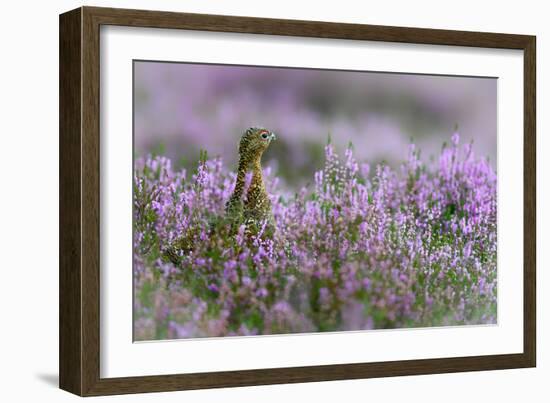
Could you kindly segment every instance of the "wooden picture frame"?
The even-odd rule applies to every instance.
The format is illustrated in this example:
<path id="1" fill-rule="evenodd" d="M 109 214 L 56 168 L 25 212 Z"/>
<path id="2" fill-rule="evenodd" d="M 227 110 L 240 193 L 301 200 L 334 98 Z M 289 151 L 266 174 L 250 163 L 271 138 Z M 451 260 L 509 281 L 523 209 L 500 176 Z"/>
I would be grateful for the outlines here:
<path id="1" fill-rule="evenodd" d="M 536 366 L 536 138 L 536 42 L 534 36 L 320 22 L 287 20 L 87 7 L 82 7 L 60 15 L 60 305 L 60 388 L 78 395 L 86 396 L 257 385 L 335 380 L 532 367 Z M 100 92 L 99 79 L 100 29 L 101 25 L 112 25 L 239 33 L 244 33 L 409 43 L 523 50 L 524 70 L 524 182 L 523 353 L 513 354 L 314 366 L 115 378 L 100 378 L 100 281 L 99 277 L 100 219 L 100 157 L 99 134 Z"/>

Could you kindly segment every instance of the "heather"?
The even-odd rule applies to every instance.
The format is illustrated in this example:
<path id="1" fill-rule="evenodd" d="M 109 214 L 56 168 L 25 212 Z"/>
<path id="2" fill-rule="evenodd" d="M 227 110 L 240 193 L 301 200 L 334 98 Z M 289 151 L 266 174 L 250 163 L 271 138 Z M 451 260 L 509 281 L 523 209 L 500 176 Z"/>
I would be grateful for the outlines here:
<path id="1" fill-rule="evenodd" d="M 488 161 L 475 155 L 471 143 L 461 144 L 456 132 L 435 158 L 422 158 L 419 149 L 411 144 L 401 164 L 395 168 L 383 163 L 372 165 L 355 159 L 352 145 L 339 154 L 330 142 L 325 148 L 324 161 L 306 186 L 294 191 L 269 167 L 265 169 L 266 186 L 271 198 L 276 226 L 275 232 L 260 230 L 251 234 L 242 226 L 234 233 L 224 222 L 224 208 L 235 183 L 234 167 L 225 165 L 221 158 L 210 158 L 203 154 L 193 170 L 174 169 L 171 160 L 163 156 L 148 156 L 136 160 L 134 176 L 134 334 L 136 340 L 142 340 L 419 327 L 496 323 L 497 306 L 496 227 L 496 174 Z M 177 239 L 184 239 L 179 261 L 175 264 L 164 257 L 163 250 Z"/>
<path id="2" fill-rule="evenodd" d="M 284 137 L 284 141 L 276 142 L 265 156 L 264 163 L 269 163 L 286 185 L 298 187 L 312 181 L 314 172 L 322 166 L 324 141 L 327 132 L 334 133 L 333 144 L 342 154 L 349 141 L 354 142 L 354 157 L 360 161 L 368 160 L 374 167 L 383 160 L 395 170 L 402 160 L 411 137 L 426 156 L 437 154 L 450 128 L 459 123 L 463 142 L 475 139 L 474 148 L 479 155 L 490 156 L 494 169 L 496 160 L 497 80 L 492 78 L 383 73 L 379 72 L 308 69 L 136 61 L 134 65 L 134 151 L 142 156 L 154 151 L 172 159 L 174 169 L 185 167 L 192 170 L 201 149 L 222 157 L 226 168 L 232 169 L 237 162 L 236 148 L 239 134 L 249 126 L 263 126 Z"/>

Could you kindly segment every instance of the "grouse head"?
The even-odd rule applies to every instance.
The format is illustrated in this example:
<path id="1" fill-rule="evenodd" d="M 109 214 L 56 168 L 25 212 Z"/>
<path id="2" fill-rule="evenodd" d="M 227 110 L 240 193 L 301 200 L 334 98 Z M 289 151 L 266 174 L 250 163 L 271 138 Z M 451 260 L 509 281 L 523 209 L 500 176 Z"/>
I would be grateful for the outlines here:
<path id="1" fill-rule="evenodd" d="M 239 148 L 239 153 L 241 157 L 250 162 L 257 158 L 259 158 L 268 147 L 272 141 L 276 139 L 276 137 L 274 133 L 267 129 L 259 127 L 251 127 L 245 131 L 240 141 Z"/>

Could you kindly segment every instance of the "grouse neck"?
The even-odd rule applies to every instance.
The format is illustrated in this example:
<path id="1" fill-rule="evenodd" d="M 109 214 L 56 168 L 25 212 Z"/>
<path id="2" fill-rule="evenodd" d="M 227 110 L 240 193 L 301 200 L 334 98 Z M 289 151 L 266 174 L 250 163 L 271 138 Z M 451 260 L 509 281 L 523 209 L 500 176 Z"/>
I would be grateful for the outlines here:
<path id="1" fill-rule="evenodd" d="M 261 161 L 261 155 L 260 155 L 254 159 L 251 166 L 252 166 L 252 174 L 253 172 L 252 181 L 255 183 L 263 183 L 263 179 Z"/>
<path id="2" fill-rule="evenodd" d="M 237 175 L 235 188 L 233 198 L 240 199 L 244 190 L 246 174 L 248 170 L 248 163 L 241 157 L 238 167 L 237 171 Z"/>

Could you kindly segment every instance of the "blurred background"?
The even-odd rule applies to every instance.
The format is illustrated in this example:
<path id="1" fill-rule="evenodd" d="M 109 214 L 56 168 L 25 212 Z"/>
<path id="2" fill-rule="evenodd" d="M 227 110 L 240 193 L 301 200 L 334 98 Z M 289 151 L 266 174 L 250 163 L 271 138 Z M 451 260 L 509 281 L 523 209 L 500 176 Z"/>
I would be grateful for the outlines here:
<path id="1" fill-rule="evenodd" d="M 496 169 L 497 97 L 497 79 L 481 78 L 283 68 L 136 61 L 134 67 L 134 116 L 135 156 L 151 153 L 164 154 L 171 158 L 175 166 L 192 168 L 198 159 L 200 150 L 205 148 L 210 156 L 220 155 L 228 169 L 236 168 L 238 142 L 243 131 L 250 126 L 263 126 L 275 132 L 278 138 L 264 156 L 264 166 L 271 165 L 288 184 L 297 185 L 311 180 L 313 172 L 323 167 L 324 148 L 329 135 L 338 150 L 343 151 L 351 141 L 356 159 L 374 165 L 383 161 L 394 166 L 406 158 L 408 145 L 412 141 L 421 147 L 423 159 L 438 155 L 443 142 L 448 142 L 456 126 L 463 142 L 473 140 L 476 153 L 490 159 Z"/>

